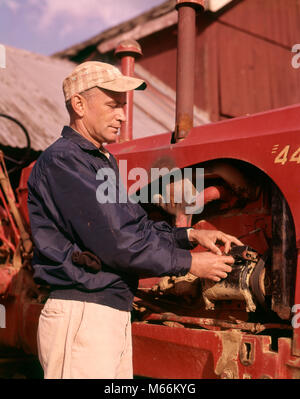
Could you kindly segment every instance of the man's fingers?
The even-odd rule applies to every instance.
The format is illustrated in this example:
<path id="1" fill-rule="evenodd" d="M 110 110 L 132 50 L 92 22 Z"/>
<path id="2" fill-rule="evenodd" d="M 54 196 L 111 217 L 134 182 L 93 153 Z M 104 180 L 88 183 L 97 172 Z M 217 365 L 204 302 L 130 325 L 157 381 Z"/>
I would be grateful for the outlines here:
<path id="1" fill-rule="evenodd" d="M 224 252 L 227 253 L 230 251 L 231 247 L 231 242 L 229 241 L 228 240 L 225 244 Z"/>
<path id="2" fill-rule="evenodd" d="M 232 256 L 228 256 L 224 255 L 220 257 L 220 261 L 222 261 L 227 264 L 233 264 L 235 261 L 233 257 Z"/>
<path id="3" fill-rule="evenodd" d="M 223 242 L 225 245 L 224 251 L 227 253 L 229 252 L 231 248 L 231 244 L 233 243 L 239 246 L 240 245 L 244 245 L 242 242 L 235 237 L 221 232 L 220 233 L 217 237 L 218 240 Z"/>
<path id="4" fill-rule="evenodd" d="M 203 252 L 199 253 L 192 253 L 192 262 L 190 272 L 196 276 L 201 278 L 208 279 L 213 281 L 218 282 L 222 279 L 226 278 L 232 270 L 231 266 L 235 261 L 232 256 L 221 255 L 217 255 L 211 252 Z"/>
<path id="5" fill-rule="evenodd" d="M 229 235 L 227 235 L 227 236 L 229 240 L 237 245 L 244 245 L 240 240 L 233 236 Z"/>
<path id="6" fill-rule="evenodd" d="M 224 248 L 225 254 L 229 252 L 231 248 L 231 244 L 233 243 L 237 245 L 243 245 L 243 243 L 233 236 L 226 234 L 221 231 L 215 230 L 214 231 L 208 230 L 191 230 L 188 234 L 190 240 L 191 236 L 197 242 L 208 249 L 213 253 L 217 255 L 221 255 L 221 250 L 214 244 L 218 241 L 224 243 Z"/>
<path id="7" fill-rule="evenodd" d="M 224 269 L 223 270 L 228 273 L 230 273 L 232 271 L 232 267 L 228 265 L 225 265 Z"/>
<path id="8" fill-rule="evenodd" d="M 242 242 L 235 237 L 233 237 L 233 242 L 237 245 L 244 245 Z"/>
<path id="9" fill-rule="evenodd" d="M 207 245 L 207 249 L 210 249 L 214 254 L 218 255 L 222 255 L 222 253 L 220 249 L 212 242 L 208 242 Z"/>
<path id="10" fill-rule="evenodd" d="M 226 265 L 225 266 L 222 270 L 215 271 L 214 276 L 211 278 L 212 280 L 217 282 L 228 277 L 228 272 L 229 274 L 232 270 L 232 268 L 230 266 Z"/>

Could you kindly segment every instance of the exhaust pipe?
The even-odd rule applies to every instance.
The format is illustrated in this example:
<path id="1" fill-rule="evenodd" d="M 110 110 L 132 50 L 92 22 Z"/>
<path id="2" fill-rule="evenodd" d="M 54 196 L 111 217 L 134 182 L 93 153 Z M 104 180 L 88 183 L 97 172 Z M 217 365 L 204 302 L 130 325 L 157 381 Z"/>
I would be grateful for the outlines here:
<path id="1" fill-rule="evenodd" d="M 141 47 L 137 41 L 133 40 L 123 40 L 118 46 L 115 51 L 115 55 L 121 59 L 121 69 L 123 74 L 127 76 L 134 76 L 135 59 L 142 55 Z M 126 121 L 122 123 L 120 131 L 119 143 L 131 141 L 133 137 L 132 129 L 133 131 L 133 91 L 131 91 L 126 93 L 126 105 L 124 111 L 125 111 Z"/>
<path id="2" fill-rule="evenodd" d="M 203 11 L 205 7 L 205 0 L 177 0 L 176 7 L 178 11 L 178 38 L 177 61 L 176 104 L 176 112 L 175 135 L 174 139 L 176 143 L 181 141 L 186 138 L 193 125 L 194 90 L 195 72 L 195 53 L 196 31 L 196 15 L 197 11 Z"/>

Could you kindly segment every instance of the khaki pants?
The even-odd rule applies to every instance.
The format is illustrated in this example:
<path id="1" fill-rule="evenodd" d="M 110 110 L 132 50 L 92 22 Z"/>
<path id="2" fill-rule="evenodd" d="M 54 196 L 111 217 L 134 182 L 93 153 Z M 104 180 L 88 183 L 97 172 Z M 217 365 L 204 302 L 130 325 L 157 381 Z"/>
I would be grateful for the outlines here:
<path id="1" fill-rule="evenodd" d="M 92 303 L 69 300 L 50 299 L 46 303 L 40 315 L 37 338 L 39 359 L 44 371 L 44 378 L 51 379 L 128 379 L 133 378 L 130 312 L 122 311 L 105 306 Z"/>

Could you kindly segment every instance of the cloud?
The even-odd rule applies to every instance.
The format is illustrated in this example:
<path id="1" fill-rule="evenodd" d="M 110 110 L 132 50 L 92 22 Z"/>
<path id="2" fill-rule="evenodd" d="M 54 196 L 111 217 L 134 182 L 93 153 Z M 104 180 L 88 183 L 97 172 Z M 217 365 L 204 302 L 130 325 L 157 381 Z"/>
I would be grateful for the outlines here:
<path id="1" fill-rule="evenodd" d="M 20 7 L 20 3 L 16 3 L 18 2 L 14 0 L 0 0 L 0 6 L 5 6 L 11 10 L 11 11 L 15 13 L 19 8 Z"/>
<path id="2" fill-rule="evenodd" d="M 115 26 L 140 14 L 161 3 L 166 0 L 0 0 L 1 13 L 1 17 L 5 23 L 0 24 L 1 41 L 5 40 L 13 46 L 44 54 L 51 54 L 87 39 L 111 27 Z M 8 22 L 14 29 L 5 29 Z"/>
<path id="3" fill-rule="evenodd" d="M 39 17 L 37 23 L 37 30 L 44 31 L 50 28 L 59 20 L 64 22 L 65 26 L 60 29 L 60 35 L 65 35 L 70 34 L 77 29 L 92 26 L 95 28 L 99 25 L 99 32 L 104 29 L 129 19 L 137 15 L 142 12 L 144 8 L 149 8 L 149 0 L 63 0 L 27 0 L 28 5 L 39 10 Z M 154 6 L 160 1 L 158 0 L 152 5 Z"/>

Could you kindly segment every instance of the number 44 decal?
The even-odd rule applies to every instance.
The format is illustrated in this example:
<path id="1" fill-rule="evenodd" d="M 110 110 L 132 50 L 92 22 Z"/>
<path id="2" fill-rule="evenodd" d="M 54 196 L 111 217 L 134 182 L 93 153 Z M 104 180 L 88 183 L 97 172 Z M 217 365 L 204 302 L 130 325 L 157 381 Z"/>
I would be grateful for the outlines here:
<path id="1" fill-rule="evenodd" d="M 289 156 L 290 150 L 290 145 L 286 145 L 279 153 L 276 157 L 274 161 L 274 163 L 284 165 L 287 163 L 285 162 L 297 162 L 299 165 L 300 161 L 300 147 Z M 272 154 L 277 153 L 279 145 L 275 145 L 272 150 Z"/>

